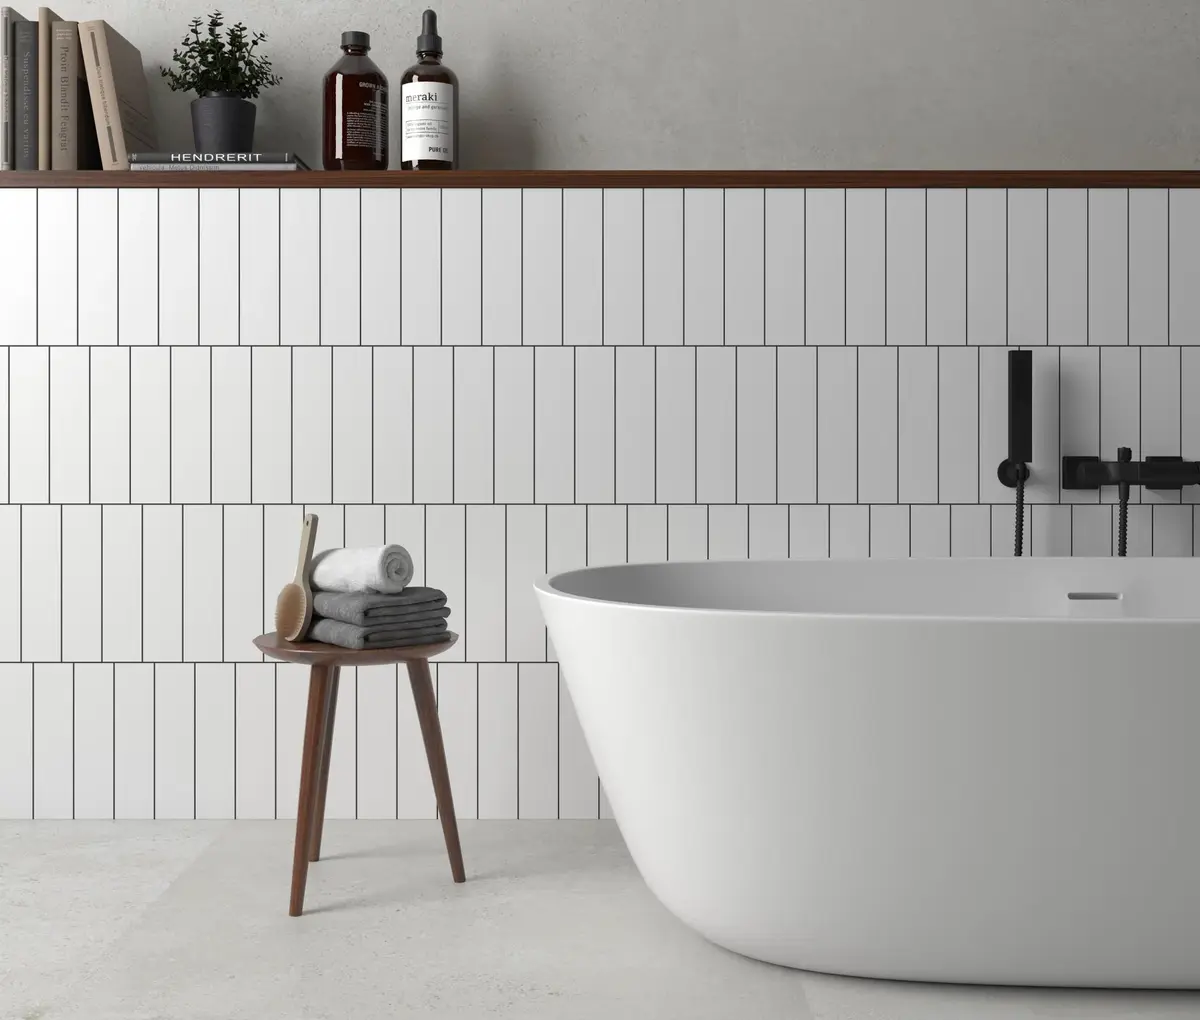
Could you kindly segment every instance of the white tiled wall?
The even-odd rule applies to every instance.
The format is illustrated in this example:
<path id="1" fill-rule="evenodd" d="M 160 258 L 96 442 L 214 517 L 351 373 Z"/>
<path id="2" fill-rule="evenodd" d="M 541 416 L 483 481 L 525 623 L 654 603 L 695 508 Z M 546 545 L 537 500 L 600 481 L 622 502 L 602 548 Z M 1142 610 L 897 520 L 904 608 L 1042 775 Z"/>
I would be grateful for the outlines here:
<path id="1" fill-rule="evenodd" d="M 1005 345 L 1035 348 L 1035 459 L 1027 540 L 1033 554 L 1110 555 L 1115 493 L 1061 493 L 1059 453 L 1200 454 L 1200 347 L 1200 192 L 993 190 L 284 190 L 0 189 L 0 564 L 0 817 L 283 817 L 294 813 L 305 682 L 302 669 L 260 661 L 250 638 L 270 626 L 276 589 L 289 577 L 302 512 L 320 514 L 319 547 L 400 541 L 413 551 L 419 580 L 447 590 L 462 641 L 437 669 L 439 700 L 459 813 L 484 817 L 595 816 L 607 809 L 529 587 L 535 574 L 588 563 L 715 557 L 1010 555 L 1013 495 L 994 478 L 1005 444 Z M 411 702 L 391 666 L 347 672 L 328 805 L 335 817 L 432 816 L 433 802 Z M 1192 555 L 1195 494 L 1133 493 L 1130 555 Z"/>

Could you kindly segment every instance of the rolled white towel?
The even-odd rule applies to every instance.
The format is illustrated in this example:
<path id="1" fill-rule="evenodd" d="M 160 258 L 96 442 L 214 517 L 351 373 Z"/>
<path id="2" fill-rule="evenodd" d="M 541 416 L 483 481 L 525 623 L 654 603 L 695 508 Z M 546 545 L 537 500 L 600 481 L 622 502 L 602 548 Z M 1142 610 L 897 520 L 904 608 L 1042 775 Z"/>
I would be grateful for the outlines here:
<path id="1" fill-rule="evenodd" d="M 311 582 L 313 588 L 327 591 L 342 592 L 374 592 L 393 594 L 402 591 L 413 578 L 413 561 L 408 551 L 399 545 L 392 544 L 381 547 L 327 550 L 314 557 L 312 565 Z"/>

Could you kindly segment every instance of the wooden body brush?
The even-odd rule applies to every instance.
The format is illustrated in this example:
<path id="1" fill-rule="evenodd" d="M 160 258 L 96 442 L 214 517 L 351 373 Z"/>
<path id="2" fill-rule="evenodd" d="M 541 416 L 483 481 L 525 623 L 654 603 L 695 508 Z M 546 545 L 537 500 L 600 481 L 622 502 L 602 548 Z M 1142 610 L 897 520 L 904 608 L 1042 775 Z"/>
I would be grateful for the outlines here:
<path id="1" fill-rule="evenodd" d="M 311 513 L 304 515 L 296 573 L 293 581 L 282 588 L 277 600 L 275 619 L 276 633 L 282 638 L 289 641 L 303 640 L 311 626 L 313 599 L 309 576 L 318 520 L 317 515 Z"/>

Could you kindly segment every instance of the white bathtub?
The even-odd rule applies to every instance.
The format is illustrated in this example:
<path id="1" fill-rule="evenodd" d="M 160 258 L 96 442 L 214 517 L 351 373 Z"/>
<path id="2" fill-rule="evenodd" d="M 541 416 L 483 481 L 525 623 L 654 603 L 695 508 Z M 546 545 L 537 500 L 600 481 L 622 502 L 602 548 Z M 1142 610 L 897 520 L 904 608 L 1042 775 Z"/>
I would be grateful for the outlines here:
<path id="1" fill-rule="evenodd" d="M 1200 564 L 1187 560 L 998 560 L 812 561 L 634 565 L 571 571 L 538 583 L 537 594 L 578 715 L 628 848 L 650 889 L 677 917 L 713 942 L 742 954 L 787 966 L 856 975 L 934 981 L 1123 987 L 1200 987 Z M 1070 592 L 1121 594 L 1116 599 L 1069 600 Z"/>

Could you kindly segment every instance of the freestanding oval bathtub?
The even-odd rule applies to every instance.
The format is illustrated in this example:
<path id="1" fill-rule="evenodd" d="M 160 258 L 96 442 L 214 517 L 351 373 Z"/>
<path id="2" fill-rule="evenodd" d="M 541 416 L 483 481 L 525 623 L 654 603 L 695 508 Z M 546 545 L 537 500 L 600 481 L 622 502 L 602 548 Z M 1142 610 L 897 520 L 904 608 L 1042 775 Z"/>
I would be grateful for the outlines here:
<path id="1" fill-rule="evenodd" d="M 708 939 L 741 954 L 793 967 L 855 975 L 934 981 L 1110 987 L 1200 988 L 1200 564 L 1188 560 L 964 559 L 678 563 L 592 568 L 552 576 L 535 586 L 574 704 L 622 833 L 647 885 L 669 910 Z"/>

